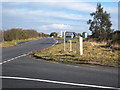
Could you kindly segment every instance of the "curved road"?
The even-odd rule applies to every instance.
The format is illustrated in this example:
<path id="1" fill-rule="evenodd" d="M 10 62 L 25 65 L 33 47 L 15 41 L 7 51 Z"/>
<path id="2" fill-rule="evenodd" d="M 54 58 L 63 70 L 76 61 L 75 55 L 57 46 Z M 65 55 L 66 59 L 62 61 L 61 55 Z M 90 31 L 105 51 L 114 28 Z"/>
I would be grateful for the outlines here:
<path id="1" fill-rule="evenodd" d="M 0 76 L 1 79 L 2 77 L 2 88 L 94 88 L 113 89 L 118 89 L 118 68 L 109 67 L 91 66 L 79 65 L 79 66 L 64 64 L 51 62 L 40 60 L 36 60 L 32 58 L 29 57 L 27 53 L 33 51 L 42 49 L 53 45 L 57 42 L 51 38 L 46 38 L 40 40 L 30 41 L 14 47 L 4 48 L 2 54 L 2 61 L 0 64 L 1 66 L 2 64 L 2 76 Z"/>

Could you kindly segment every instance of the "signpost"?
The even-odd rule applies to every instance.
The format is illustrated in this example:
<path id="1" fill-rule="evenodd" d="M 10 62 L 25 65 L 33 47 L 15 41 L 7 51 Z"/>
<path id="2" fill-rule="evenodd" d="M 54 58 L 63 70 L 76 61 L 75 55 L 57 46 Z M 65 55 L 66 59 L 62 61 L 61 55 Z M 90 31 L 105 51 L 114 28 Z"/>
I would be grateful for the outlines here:
<path id="1" fill-rule="evenodd" d="M 77 38 L 76 45 L 76 54 L 78 55 L 80 55 L 78 54 L 83 55 L 83 39 L 84 38 L 81 37 Z M 73 39 L 75 36 L 76 35 L 72 32 L 64 32 L 64 51 L 66 51 L 66 39 Z M 70 51 L 72 51 L 72 40 L 68 40 L 70 41 Z"/>
<path id="2" fill-rule="evenodd" d="M 64 31 L 64 51 L 66 51 L 66 39 L 72 39 L 76 36 L 75 35 L 74 32 L 68 32 Z M 72 40 L 70 42 L 70 51 L 72 51 Z"/>
<path id="3" fill-rule="evenodd" d="M 65 37 L 66 39 L 65 35 L 65 31 L 64 33 L 64 51 L 66 51 L 66 44 Z"/>

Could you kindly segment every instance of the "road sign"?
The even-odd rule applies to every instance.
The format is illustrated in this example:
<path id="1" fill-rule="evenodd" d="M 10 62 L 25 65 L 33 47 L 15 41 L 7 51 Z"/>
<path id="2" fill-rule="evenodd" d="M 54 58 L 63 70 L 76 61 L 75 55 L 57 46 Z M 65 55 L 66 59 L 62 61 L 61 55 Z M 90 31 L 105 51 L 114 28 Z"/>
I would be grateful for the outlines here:
<path id="1" fill-rule="evenodd" d="M 65 38 L 68 39 L 73 39 L 75 37 L 75 33 L 73 32 L 65 32 Z"/>

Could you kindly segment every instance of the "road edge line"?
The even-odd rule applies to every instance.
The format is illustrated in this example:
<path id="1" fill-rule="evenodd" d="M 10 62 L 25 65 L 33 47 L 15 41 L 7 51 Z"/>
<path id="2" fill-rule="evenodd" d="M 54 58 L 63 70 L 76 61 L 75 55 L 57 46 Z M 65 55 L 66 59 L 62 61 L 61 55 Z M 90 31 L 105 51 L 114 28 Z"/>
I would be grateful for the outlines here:
<path id="1" fill-rule="evenodd" d="M 1 79 L 13 79 L 22 80 L 33 81 L 44 82 L 48 83 L 61 84 L 67 85 L 80 86 L 89 87 L 98 88 L 111 89 L 118 89 L 119 90 L 120 88 L 112 87 L 104 86 L 90 85 L 86 84 L 72 83 L 59 81 L 48 80 L 40 79 L 27 78 L 19 77 L 12 77 L 8 76 L 10 77 L 6 76 L 0 76 Z"/>
<path id="2" fill-rule="evenodd" d="M 0 63 L 1 66 L 3 64 L 14 60 L 28 55 L 29 54 L 23 54 L 21 55 L 20 55 L 16 57 L 6 60 Z"/>

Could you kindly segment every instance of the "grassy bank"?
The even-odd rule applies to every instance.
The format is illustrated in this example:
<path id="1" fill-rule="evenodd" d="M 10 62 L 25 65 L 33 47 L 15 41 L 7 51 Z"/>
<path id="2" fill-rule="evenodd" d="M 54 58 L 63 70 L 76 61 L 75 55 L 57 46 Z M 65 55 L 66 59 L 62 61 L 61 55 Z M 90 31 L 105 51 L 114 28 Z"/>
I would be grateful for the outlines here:
<path id="1" fill-rule="evenodd" d="M 104 43 L 88 42 L 86 41 L 83 43 L 84 47 L 84 53 L 81 57 L 81 55 L 76 55 L 76 43 L 73 43 L 73 50 L 71 53 L 69 50 L 69 43 L 66 43 L 66 46 L 67 48 L 65 52 L 63 50 L 63 46 L 64 48 L 63 44 L 59 44 L 52 47 L 47 48 L 35 53 L 34 56 L 38 58 L 51 61 L 62 62 L 66 63 L 79 64 L 93 64 L 102 65 L 113 66 L 117 67 L 120 66 L 120 63 L 118 61 L 118 56 L 120 55 L 120 51 L 114 50 L 113 50 L 110 48 L 105 47 L 105 44 Z"/>
<path id="2" fill-rule="evenodd" d="M 12 46 L 16 46 L 18 43 L 23 42 L 34 40 L 42 39 L 40 38 L 42 37 L 38 37 L 36 38 L 32 38 L 19 40 L 8 41 L 4 41 L 1 46 L 3 47 L 1 48 L 11 47 Z"/>

